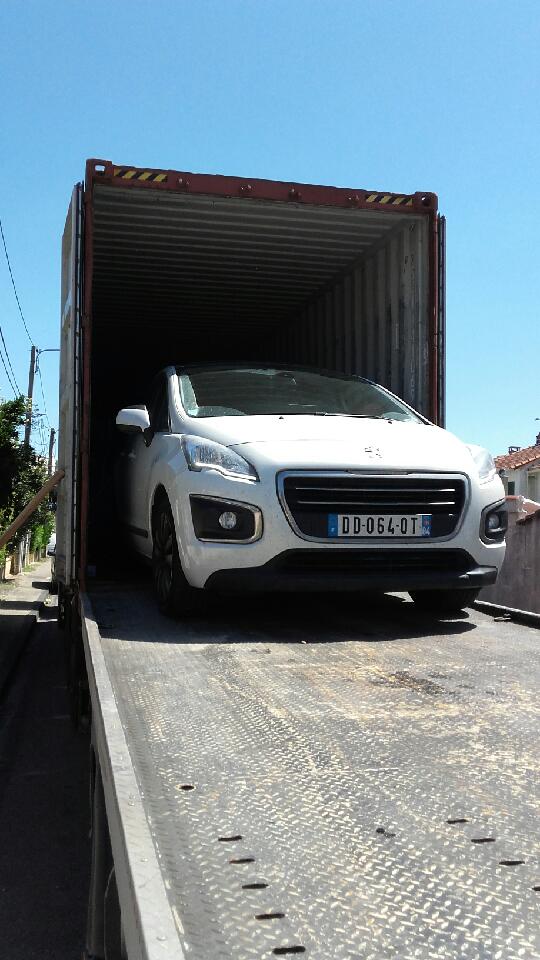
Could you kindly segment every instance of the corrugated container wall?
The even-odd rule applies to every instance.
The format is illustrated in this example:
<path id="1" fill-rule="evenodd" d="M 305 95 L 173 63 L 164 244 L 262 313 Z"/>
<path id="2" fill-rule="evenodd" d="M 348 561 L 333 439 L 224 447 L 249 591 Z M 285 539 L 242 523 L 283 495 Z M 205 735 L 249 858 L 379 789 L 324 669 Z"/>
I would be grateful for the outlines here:
<path id="1" fill-rule="evenodd" d="M 370 378 L 386 386 L 422 412 L 429 416 L 428 287 L 427 251 L 428 235 L 426 219 L 402 225 L 381 243 L 309 300 L 296 319 L 279 330 L 272 353 L 278 359 L 328 367 Z"/>
<path id="2" fill-rule="evenodd" d="M 64 478 L 58 489 L 56 521 L 56 544 L 55 575 L 61 584 L 70 584 L 77 576 L 77 564 L 76 549 L 78 528 L 80 393 L 80 324 L 81 302 L 80 259 L 82 240 L 82 186 L 78 185 L 74 188 L 62 240 L 61 310 L 58 461 L 64 471 Z"/>

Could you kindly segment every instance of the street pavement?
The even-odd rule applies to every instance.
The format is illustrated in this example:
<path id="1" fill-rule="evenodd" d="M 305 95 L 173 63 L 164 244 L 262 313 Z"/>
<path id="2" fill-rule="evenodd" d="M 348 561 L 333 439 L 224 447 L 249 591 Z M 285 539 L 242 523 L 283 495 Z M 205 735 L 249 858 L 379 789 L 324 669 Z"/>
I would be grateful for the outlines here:
<path id="1" fill-rule="evenodd" d="M 69 718 L 65 683 L 62 633 L 57 629 L 55 599 L 47 595 L 48 561 L 5 589 L 0 607 L 0 638 L 4 685 L 0 695 L 0 956 L 9 960 L 77 960 L 83 951 L 90 855 L 88 793 L 88 731 L 75 732 Z"/>
<path id="2" fill-rule="evenodd" d="M 0 583 L 0 697 L 7 683 L 21 653 L 28 635 L 44 602 L 49 596 L 48 590 L 50 579 L 50 560 L 48 559 L 37 564 L 6 583 Z"/>

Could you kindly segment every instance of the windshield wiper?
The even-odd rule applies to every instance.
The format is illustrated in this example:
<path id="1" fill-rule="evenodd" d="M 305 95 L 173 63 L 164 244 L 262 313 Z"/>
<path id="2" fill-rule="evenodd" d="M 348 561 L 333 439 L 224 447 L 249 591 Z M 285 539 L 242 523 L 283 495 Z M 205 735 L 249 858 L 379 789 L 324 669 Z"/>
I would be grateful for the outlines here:
<path id="1" fill-rule="evenodd" d="M 383 420 L 389 422 L 393 422 L 397 418 L 385 416 L 334 412 L 306 410 L 307 411 L 287 411 L 282 413 L 276 414 L 278 417 L 301 416 L 339 417 L 342 417 L 358 419 L 368 419 Z M 402 421 L 406 423 L 410 421 Z"/>
<path id="2" fill-rule="evenodd" d="M 340 417 L 344 417 L 360 419 L 384 419 L 386 420 L 391 418 L 378 416 L 358 414 L 344 413 L 333 412 L 315 411 L 310 415 L 319 416 Z"/>

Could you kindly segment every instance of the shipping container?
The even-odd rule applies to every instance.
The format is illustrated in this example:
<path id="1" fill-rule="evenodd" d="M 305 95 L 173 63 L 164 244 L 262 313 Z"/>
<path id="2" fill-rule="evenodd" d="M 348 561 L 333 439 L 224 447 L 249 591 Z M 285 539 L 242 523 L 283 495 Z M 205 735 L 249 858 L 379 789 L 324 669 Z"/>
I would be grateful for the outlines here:
<path id="1" fill-rule="evenodd" d="M 66 478 L 59 496 L 57 563 L 58 579 L 68 589 L 107 566 L 115 520 L 111 483 L 111 464 L 115 442 L 114 416 L 120 407 L 139 402 L 150 376 L 166 364 L 200 360 L 251 360 L 301 363 L 362 375 L 386 386 L 434 422 L 444 426 L 444 226 L 433 192 L 394 193 L 120 166 L 107 161 L 88 160 L 85 183 L 75 187 L 63 239 L 62 334 L 59 461 L 66 466 Z"/>

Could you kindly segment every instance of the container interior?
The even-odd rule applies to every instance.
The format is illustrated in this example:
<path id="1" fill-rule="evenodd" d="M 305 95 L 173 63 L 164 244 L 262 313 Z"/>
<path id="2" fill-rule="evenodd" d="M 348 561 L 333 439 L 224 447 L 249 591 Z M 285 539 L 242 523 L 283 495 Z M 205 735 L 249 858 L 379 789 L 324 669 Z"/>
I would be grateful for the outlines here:
<path id="1" fill-rule="evenodd" d="M 95 184 L 93 205 L 92 386 L 90 528 L 98 532 L 90 541 L 89 562 L 95 562 L 103 530 L 115 519 L 103 502 L 110 485 L 110 466 L 118 436 L 114 426 L 115 413 L 123 406 L 145 402 L 147 383 L 162 366 L 194 360 L 259 360 L 307 364 L 363 375 L 387 386 L 421 412 L 429 414 L 428 283 L 428 216 L 408 211 L 352 208 L 186 194 Z"/>

